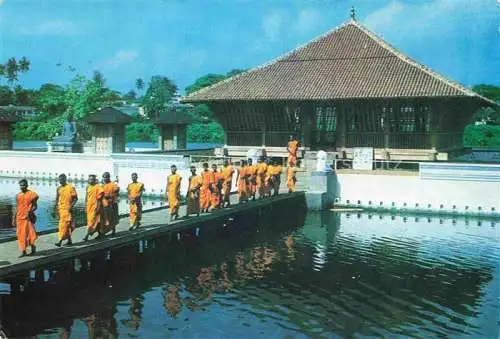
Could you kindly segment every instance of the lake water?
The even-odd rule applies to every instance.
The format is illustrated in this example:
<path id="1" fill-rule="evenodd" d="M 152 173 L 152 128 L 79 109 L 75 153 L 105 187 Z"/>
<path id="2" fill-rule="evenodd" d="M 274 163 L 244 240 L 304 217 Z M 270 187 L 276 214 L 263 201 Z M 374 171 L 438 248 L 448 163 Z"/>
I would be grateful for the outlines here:
<path id="1" fill-rule="evenodd" d="M 34 180 L 28 180 L 30 189 L 34 190 L 39 196 L 36 227 L 38 231 L 43 231 L 57 228 L 57 220 L 51 216 L 51 212 L 55 202 L 56 190 L 58 186 L 58 182 L 54 181 Z M 19 191 L 18 179 L 10 178 L 0 178 L 0 187 L 2 187 L 0 194 L 0 237 L 10 235 L 14 232 L 10 227 L 11 221 L 12 208 L 15 203 L 15 196 Z M 76 206 L 76 215 L 77 225 L 84 225 L 86 221 L 84 213 L 84 205 L 86 184 L 82 182 L 73 183 L 77 189 L 79 199 Z M 144 197 L 144 209 L 155 208 L 166 204 L 162 199 L 148 197 Z M 119 209 L 120 213 L 128 213 L 127 198 L 125 196 L 119 200 Z"/>
<path id="2" fill-rule="evenodd" d="M 2 323 L 6 331 L 14 337 L 41 335 L 45 338 L 73 337 L 86 338 L 130 337 L 135 338 L 289 338 L 406 337 L 450 337 L 497 338 L 499 326 L 500 256 L 500 240 L 497 223 L 491 221 L 415 218 L 385 215 L 321 213 L 307 213 L 297 206 L 274 211 L 257 219 L 257 215 L 248 215 L 223 228 L 218 225 L 202 225 L 200 236 L 167 237 L 151 240 L 139 246 L 112 252 L 111 257 L 118 257 L 66 277 L 57 273 L 51 277 L 48 291 L 26 290 L 31 292 L 2 298 Z"/>

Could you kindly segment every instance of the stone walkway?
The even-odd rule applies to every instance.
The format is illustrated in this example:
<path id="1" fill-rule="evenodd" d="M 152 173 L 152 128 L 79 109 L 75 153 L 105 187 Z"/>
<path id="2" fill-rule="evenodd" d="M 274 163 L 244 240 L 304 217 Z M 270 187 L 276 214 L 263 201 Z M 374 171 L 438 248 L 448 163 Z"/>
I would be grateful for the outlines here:
<path id="1" fill-rule="evenodd" d="M 236 204 L 237 198 L 234 194 L 231 198 L 233 204 L 232 208 L 219 210 L 206 214 L 202 214 L 198 217 L 194 216 L 169 223 L 168 210 L 164 207 L 142 213 L 142 225 L 139 230 L 129 231 L 130 226 L 128 217 L 122 218 L 117 226 L 115 236 L 109 235 L 99 240 L 90 240 L 86 242 L 82 242 L 86 232 L 86 227 L 78 227 L 73 233 L 73 246 L 59 248 L 54 245 L 57 241 L 57 233 L 51 233 L 40 235 L 37 241 L 37 255 L 19 258 L 20 254 L 17 241 L 13 240 L 8 242 L 0 243 L 0 278 L 18 273 L 22 273 L 32 269 L 43 267 L 52 263 L 76 257 L 96 251 L 104 250 L 129 244 L 149 236 L 161 234 L 193 227 L 207 221 L 227 217 L 239 212 L 252 209 L 270 204 L 274 202 L 297 198 L 303 196 L 303 191 L 290 194 L 283 194 L 273 197 L 241 204 Z M 180 216 L 185 216 L 186 205 L 180 207 Z"/>

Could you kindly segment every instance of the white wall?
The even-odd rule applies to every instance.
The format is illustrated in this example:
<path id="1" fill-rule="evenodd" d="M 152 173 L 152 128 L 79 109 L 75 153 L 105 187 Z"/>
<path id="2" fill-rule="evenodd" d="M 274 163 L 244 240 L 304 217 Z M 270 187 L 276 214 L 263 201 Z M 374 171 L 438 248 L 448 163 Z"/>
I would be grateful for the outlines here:
<path id="1" fill-rule="evenodd" d="M 439 169 L 433 176 L 427 171 L 425 176 L 421 175 L 396 175 L 384 174 L 376 175 L 370 172 L 362 174 L 336 173 L 338 188 L 337 192 L 338 204 L 351 206 L 392 208 L 425 211 L 436 211 L 466 213 L 492 214 L 499 215 L 500 205 L 500 175 L 497 181 L 491 173 L 500 173 L 500 165 L 491 165 L 489 171 L 482 170 L 475 170 L 470 166 L 466 169 L 461 168 L 459 174 L 453 169 L 444 170 L 442 166 L 447 166 L 448 164 L 439 164 Z M 447 173 L 441 176 L 438 172 Z M 455 164 L 449 164 L 452 168 Z"/>

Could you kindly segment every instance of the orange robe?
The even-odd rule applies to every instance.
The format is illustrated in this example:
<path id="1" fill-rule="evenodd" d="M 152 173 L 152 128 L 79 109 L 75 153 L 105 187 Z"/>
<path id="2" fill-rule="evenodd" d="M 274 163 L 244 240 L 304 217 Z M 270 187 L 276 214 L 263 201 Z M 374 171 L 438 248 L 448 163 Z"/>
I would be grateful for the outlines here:
<path id="1" fill-rule="evenodd" d="M 189 178 L 188 189 L 186 197 L 187 211 L 187 215 L 194 214 L 200 214 L 200 189 L 202 185 L 202 177 L 198 175 L 193 175 Z"/>
<path id="2" fill-rule="evenodd" d="M 90 234 L 95 233 L 99 224 L 101 220 L 100 206 L 104 193 L 102 186 L 96 184 L 87 186 L 86 193 L 86 207 L 87 225 L 87 229 Z"/>
<path id="3" fill-rule="evenodd" d="M 233 177 L 234 173 L 234 168 L 230 165 L 226 166 L 228 167 L 223 167 L 221 171 L 221 173 L 223 180 L 223 202 L 228 202 L 230 201 L 230 197 L 232 182 Z"/>
<path id="4" fill-rule="evenodd" d="M 139 226 L 141 221 L 142 213 L 142 205 L 141 194 L 144 190 L 144 184 L 139 182 L 133 183 L 133 182 L 128 185 L 127 189 L 129 205 L 129 210 L 130 226 Z"/>
<path id="5" fill-rule="evenodd" d="M 221 201 L 222 189 L 222 185 L 221 185 L 223 180 L 222 175 L 220 172 L 213 172 L 214 176 L 215 182 L 212 186 L 211 197 L 210 203 L 212 208 L 218 208 Z"/>
<path id="6" fill-rule="evenodd" d="M 273 175 L 273 184 L 274 194 L 278 194 L 280 188 L 281 180 L 282 166 L 278 165 L 279 166 L 274 166 Z"/>
<path id="7" fill-rule="evenodd" d="M 289 166 L 287 170 L 287 182 L 288 192 L 295 192 L 296 190 L 296 186 L 295 188 L 296 182 L 296 174 L 297 170 L 296 167 L 291 167 Z"/>
<path id="8" fill-rule="evenodd" d="M 39 198 L 38 194 L 28 189 L 25 193 L 21 192 L 16 195 L 16 213 L 15 217 L 16 223 L 16 230 L 19 248 L 22 252 L 26 251 L 27 246 L 35 245 L 36 240 L 37 236 L 34 224 L 34 220 L 30 220 L 29 213 L 31 210 L 33 205 Z"/>
<path id="9" fill-rule="evenodd" d="M 296 140 L 292 140 L 288 142 L 288 164 L 293 164 L 291 165 L 296 166 L 297 158 L 298 145 L 298 141 Z"/>
<path id="10" fill-rule="evenodd" d="M 214 184 L 215 184 L 215 178 L 214 173 L 210 170 L 206 170 L 208 171 L 202 171 L 201 175 L 202 179 L 202 184 L 200 192 L 200 205 L 201 209 L 205 209 L 210 207 L 211 193 L 210 187 Z"/>
<path id="11" fill-rule="evenodd" d="M 170 215 L 178 215 L 178 211 L 180 206 L 180 196 L 179 192 L 182 178 L 178 173 L 172 174 L 168 177 L 168 185 L 167 189 L 169 210 Z"/>
<path id="12" fill-rule="evenodd" d="M 240 167 L 238 170 L 238 176 L 239 174 L 237 186 L 238 184 L 238 189 L 239 201 L 244 201 L 248 199 L 248 187 L 247 182 L 248 180 L 246 170 L 247 167 Z"/>
<path id="13" fill-rule="evenodd" d="M 114 182 L 110 182 L 102 185 L 104 193 L 104 197 L 102 201 L 102 208 L 103 212 L 102 214 L 104 221 L 101 225 L 101 233 L 105 234 L 111 230 L 117 225 L 119 221 L 118 212 L 118 197 L 119 189 L 118 185 Z"/>
<path id="14" fill-rule="evenodd" d="M 266 163 L 262 162 L 264 163 L 259 163 L 257 166 L 257 174 L 256 181 L 257 189 L 259 193 L 259 197 L 263 197 L 265 192 L 266 178 L 267 167 L 268 167 Z"/>
<path id="15" fill-rule="evenodd" d="M 248 193 L 249 197 L 255 195 L 257 188 L 257 172 L 258 168 L 257 165 L 250 165 L 252 166 L 247 166 L 246 171 L 246 172 L 248 179 Z"/>
<path id="16" fill-rule="evenodd" d="M 269 195 L 271 191 L 274 186 L 274 173 L 275 169 L 273 168 L 276 166 L 272 165 L 268 165 L 267 168 L 265 175 L 264 186 L 264 193 L 265 195 Z"/>
<path id="17" fill-rule="evenodd" d="M 61 241 L 70 238 L 72 233 L 75 228 L 73 217 L 71 209 L 73 199 L 77 197 L 77 193 L 75 187 L 70 184 L 66 184 L 65 186 L 61 186 L 57 189 L 58 193 L 58 210 L 59 214 L 58 235 L 58 239 Z"/>

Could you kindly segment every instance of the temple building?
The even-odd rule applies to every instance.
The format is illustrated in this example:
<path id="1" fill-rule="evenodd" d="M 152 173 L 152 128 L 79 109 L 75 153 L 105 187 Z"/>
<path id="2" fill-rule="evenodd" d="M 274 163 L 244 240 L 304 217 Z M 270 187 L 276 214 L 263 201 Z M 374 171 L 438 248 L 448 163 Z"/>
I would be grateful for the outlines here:
<path id="1" fill-rule="evenodd" d="M 225 142 L 229 154 L 246 149 L 265 147 L 271 149 L 278 147 L 284 151 L 290 134 L 296 135 L 304 149 L 334 151 L 352 157 L 353 147 L 373 147 L 377 159 L 445 160 L 463 148 L 463 128 L 471 121 L 476 110 L 482 107 L 496 105 L 493 101 L 485 98 L 409 58 L 356 21 L 353 14 L 351 21 L 270 62 L 190 94 L 182 102 L 208 105 L 225 130 Z"/>

